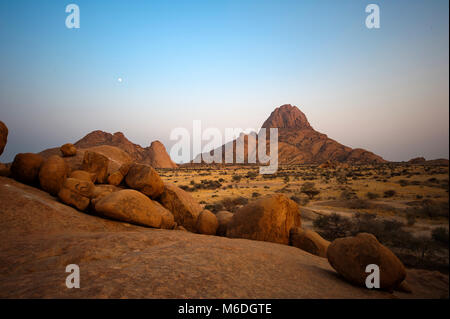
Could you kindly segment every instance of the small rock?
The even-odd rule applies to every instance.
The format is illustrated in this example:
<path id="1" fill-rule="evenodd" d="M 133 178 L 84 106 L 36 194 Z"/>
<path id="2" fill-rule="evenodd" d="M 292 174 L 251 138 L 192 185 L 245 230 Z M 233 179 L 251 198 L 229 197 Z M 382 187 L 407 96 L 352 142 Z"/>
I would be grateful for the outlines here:
<path id="1" fill-rule="evenodd" d="M 178 224 L 175 228 L 175 230 L 186 231 L 187 231 L 183 226 L 179 225 Z"/>
<path id="2" fill-rule="evenodd" d="M 107 179 L 108 184 L 116 186 L 120 185 L 124 178 L 124 175 L 119 171 L 117 171 L 108 176 L 108 181 Z"/>
<path id="3" fill-rule="evenodd" d="M 77 149 L 74 145 L 70 143 L 67 143 L 63 145 L 60 147 L 61 154 L 62 152 L 63 157 L 68 157 L 75 156 L 77 153 Z"/>
<path id="4" fill-rule="evenodd" d="M 198 233 L 208 235 L 215 235 L 217 231 L 217 229 L 219 225 L 217 218 L 213 213 L 208 210 L 203 210 L 198 216 L 196 228 Z"/>
<path id="5" fill-rule="evenodd" d="M 81 211 L 83 211 L 89 206 L 90 202 L 90 198 L 92 197 L 95 187 L 95 186 L 92 182 L 84 180 L 80 180 L 72 178 L 67 178 L 64 182 L 58 194 L 58 196 L 62 202 L 66 204 L 74 207 Z"/>

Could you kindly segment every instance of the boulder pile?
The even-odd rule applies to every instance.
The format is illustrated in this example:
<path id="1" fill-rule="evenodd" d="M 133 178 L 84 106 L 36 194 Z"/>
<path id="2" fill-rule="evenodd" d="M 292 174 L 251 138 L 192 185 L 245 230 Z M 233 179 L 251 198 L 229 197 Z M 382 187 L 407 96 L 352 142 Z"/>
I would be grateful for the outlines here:
<path id="1" fill-rule="evenodd" d="M 58 197 L 60 201 L 81 211 L 104 217 L 147 227 L 184 230 L 210 235 L 215 235 L 219 226 L 216 215 L 202 208 L 192 196 L 180 188 L 174 185 L 165 185 L 159 175 L 153 167 L 143 164 L 131 163 L 128 156 L 124 156 L 120 151 L 111 146 L 103 147 L 98 146 L 98 151 L 92 149 L 77 151 L 76 147 L 69 143 L 58 148 L 61 154 L 44 157 L 38 154 L 30 153 L 17 154 L 11 166 L 11 175 L 17 181 L 39 187 L 50 194 Z M 9 167 L 2 168 L 2 174 L 9 175 Z"/>

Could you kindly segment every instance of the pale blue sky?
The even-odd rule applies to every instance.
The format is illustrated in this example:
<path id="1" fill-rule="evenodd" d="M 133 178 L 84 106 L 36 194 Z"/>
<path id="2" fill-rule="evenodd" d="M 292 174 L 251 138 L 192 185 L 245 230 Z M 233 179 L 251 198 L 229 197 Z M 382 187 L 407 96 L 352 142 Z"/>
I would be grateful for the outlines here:
<path id="1" fill-rule="evenodd" d="M 405 160 L 418 155 L 430 158 L 449 157 L 449 85 L 448 0 L 402 0 L 376 1 L 381 11 L 381 29 L 371 31 L 365 27 L 365 8 L 371 1 L 356 0 L 330 1 L 321 0 L 289 1 L 285 0 L 121 1 L 40 1 L 2 0 L 0 4 L 0 119 L 8 125 L 10 132 L 8 145 L 0 161 L 11 161 L 17 152 L 34 152 L 77 140 L 93 130 L 99 129 L 111 132 L 122 131 L 130 140 L 147 147 L 152 140 L 159 139 L 169 148 L 174 143 L 169 140 L 170 131 L 178 126 L 191 129 L 193 120 L 202 120 L 203 127 L 216 127 L 223 131 L 225 127 L 259 128 L 275 107 L 288 103 L 298 106 L 307 116 L 313 127 L 345 145 L 368 149 L 390 160 Z M 81 29 L 70 30 L 65 27 L 65 6 L 70 3 L 78 3 L 81 13 Z"/>

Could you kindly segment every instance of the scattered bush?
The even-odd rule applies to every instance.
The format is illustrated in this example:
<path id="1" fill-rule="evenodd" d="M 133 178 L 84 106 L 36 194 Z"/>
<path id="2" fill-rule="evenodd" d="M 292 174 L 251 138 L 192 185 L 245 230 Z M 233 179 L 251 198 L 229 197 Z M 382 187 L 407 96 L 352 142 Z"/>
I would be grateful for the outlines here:
<path id="1" fill-rule="evenodd" d="M 373 200 L 377 199 L 378 197 L 379 199 L 379 194 L 370 192 L 369 191 L 366 195 L 368 199 Z"/>
<path id="2" fill-rule="evenodd" d="M 396 191 L 394 190 L 388 190 L 384 192 L 384 196 L 382 197 L 388 198 L 392 197 L 396 195 Z"/>
<path id="3" fill-rule="evenodd" d="M 314 196 L 318 195 L 320 192 L 319 190 L 315 188 L 315 184 L 311 182 L 307 182 L 303 184 L 300 190 L 300 192 L 306 194 L 309 198 L 311 201 L 314 197 Z"/>

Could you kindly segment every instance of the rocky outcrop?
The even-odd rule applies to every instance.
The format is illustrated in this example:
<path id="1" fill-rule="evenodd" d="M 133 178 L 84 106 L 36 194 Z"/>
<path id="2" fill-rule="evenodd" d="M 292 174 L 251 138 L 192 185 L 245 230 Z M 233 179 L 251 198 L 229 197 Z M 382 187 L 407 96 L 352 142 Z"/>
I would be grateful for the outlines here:
<path id="1" fill-rule="evenodd" d="M 197 220 L 199 216 L 203 209 L 193 197 L 189 194 L 180 188 L 172 184 L 164 184 L 164 190 L 159 199 L 162 205 L 170 211 L 171 211 L 174 216 L 175 220 L 177 224 L 182 226 L 188 230 L 192 232 L 196 232 Z"/>
<path id="2" fill-rule="evenodd" d="M 286 244 L 289 244 L 289 234 L 292 227 L 301 227 L 301 219 L 298 205 L 284 195 L 279 194 L 268 196 L 252 202 L 241 208 L 236 212 L 228 225 L 227 232 L 227 237 L 234 238 L 242 238 Z"/>
<path id="3" fill-rule="evenodd" d="M 298 248 L 320 257 L 327 258 L 327 250 L 330 242 L 321 237 L 317 232 L 310 230 L 306 230 L 299 227 L 295 227 L 290 230 L 290 245 Z"/>
<path id="4" fill-rule="evenodd" d="M 151 166 L 142 164 L 133 164 L 129 169 L 127 174 L 125 178 L 125 182 L 127 186 L 131 188 L 139 191 L 153 199 L 155 199 L 161 195 L 164 189 L 164 184 L 158 173 L 154 170 Z"/>
<path id="5" fill-rule="evenodd" d="M 15 157 L 10 169 L 13 177 L 15 179 L 26 184 L 37 184 L 38 180 L 39 172 L 44 159 L 43 157 L 37 154 L 31 153 L 18 153 Z"/>
<path id="6" fill-rule="evenodd" d="M 172 161 L 163 144 L 159 141 L 153 141 L 150 146 L 146 149 L 146 157 L 150 163 L 151 166 L 155 168 L 176 168 L 177 164 Z"/>
<path id="7" fill-rule="evenodd" d="M 8 131 L 8 129 L 6 125 L 1 121 L 0 122 L 0 155 L 2 154 L 7 143 Z"/>
<path id="8" fill-rule="evenodd" d="M 330 264 L 334 269 L 346 279 L 352 283 L 365 287 L 366 285 L 366 279 L 369 274 L 365 271 L 368 265 L 374 264 L 379 267 L 380 275 L 380 289 L 392 290 L 398 286 L 406 277 L 406 271 L 404 266 L 394 253 L 386 247 L 379 243 L 374 235 L 366 233 L 361 233 L 356 236 L 337 239 L 332 242 L 328 248 L 327 257 Z"/>
<path id="9" fill-rule="evenodd" d="M 306 117 L 296 106 L 286 104 L 275 109 L 263 124 L 261 128 L 278 128 L 278 164 L 320 164 L 330 161 L 334 162 L 361 163 L 383 163 L 387 161 L 371 152 L 359 148 L 353 149 L 343 145 L 329 138 L 328 136 L 313 129 Z M 222 158 L 230 158 L 236 160 L 236 141 L 239 140 L 244 144 L 244 162 L 248 161 L 248 154 L 253 154 L 258 161 L 257 150 L 258 142 L 249 143 L 247 139 L 255 139 L 255 133 L 247 135 L 241 136 L 236 140 L 228 143 L 233 143 L 233 154 L 227 154 L 225 145 L 221 146 L 222 152 Z M 194 162 L 200 162 L 204 155 L 199 155 Z M 269 136 L 269 129 L 266 134 Z M 249 148 L 249 144 L 254 146 Z M 211 150 L 210 154 L 215 153 Z"/>
<path id="10" fill-rule="evenodd" d="M 65 162 L 60 156 L 54 155 L 45 160 L 42 165 L 39 172 L 39 180 L 41 188 L 55 197 L 58 194 L 63 184 L 69 173 L 69 168 Z"/>
<path id="11" fill-rule="evenodd" d="M 173 215 L 166 209 L 157 202 L 153 201 L 143 194 L 134 190 L 122 190 L 110 193 L 95 203 L 95 211 L 99 214 L 110 218 L 135 224 L 147 226 L 155 228 L 165 228 L 172 229 L 175 225 Z"/>
<path id="12" fill-rule="evenodd" d="M 164 146 L 161 142 L 157 141 L 152 142 L 150 146 L 145 148 L 131 142 L 127 139 L 123 133 L 117 132 L 113 134 L 98 130 L 90 133 L 75 143 L 75 146 L 82 149 L 96 147 L 94 146 L 108 145 L 117 147 L 123 150 L 129 155 L 133 162 L 149 165 L 155 168 L 176 168 L 177 166 L 170 158 Z"/>
<path id="13" fill-rule="evenodd" d="M 415 165 L 422 165 L 441 166 L 449 166 L 449 160 L 447 159 L 442 159 L 444 158 L 439 159 L 427 160 L 423 157 L 415 157 L 417 158 L 410 159 L 407 163 Z"/>
<path id="14" fill-rule="evenodd" d="M 132 163 L 132 159 L 128 154 L 119 148 L 113 146 L 105 145 L 97 146 L 85 149 L 78 149 L 76 155 L 68 157 L 63 157 L 64 161 L 68 164 L 72 171 L 79 170 L 83 170 L 83 162 L 84 156 L 86 152 L 94 152 L 102 155 L 108 158 L 109 162 L 107 172 L 108 176 L 119 169 L 123 165 L 127 163 Z M 53 155 L 61 155 L 60 151 L 57 147 L 52 149 L 48 149 L 38 154 L 42 155 L 45 159 Z"/>
<path id="15" fill-rule="evenodd" d="M 415 157 L 417 158 L 413 158 L 408 161 L 408 163 L 413 164 L 424 164 L 426 161 L 427 160 L 423 157 Z"/>

